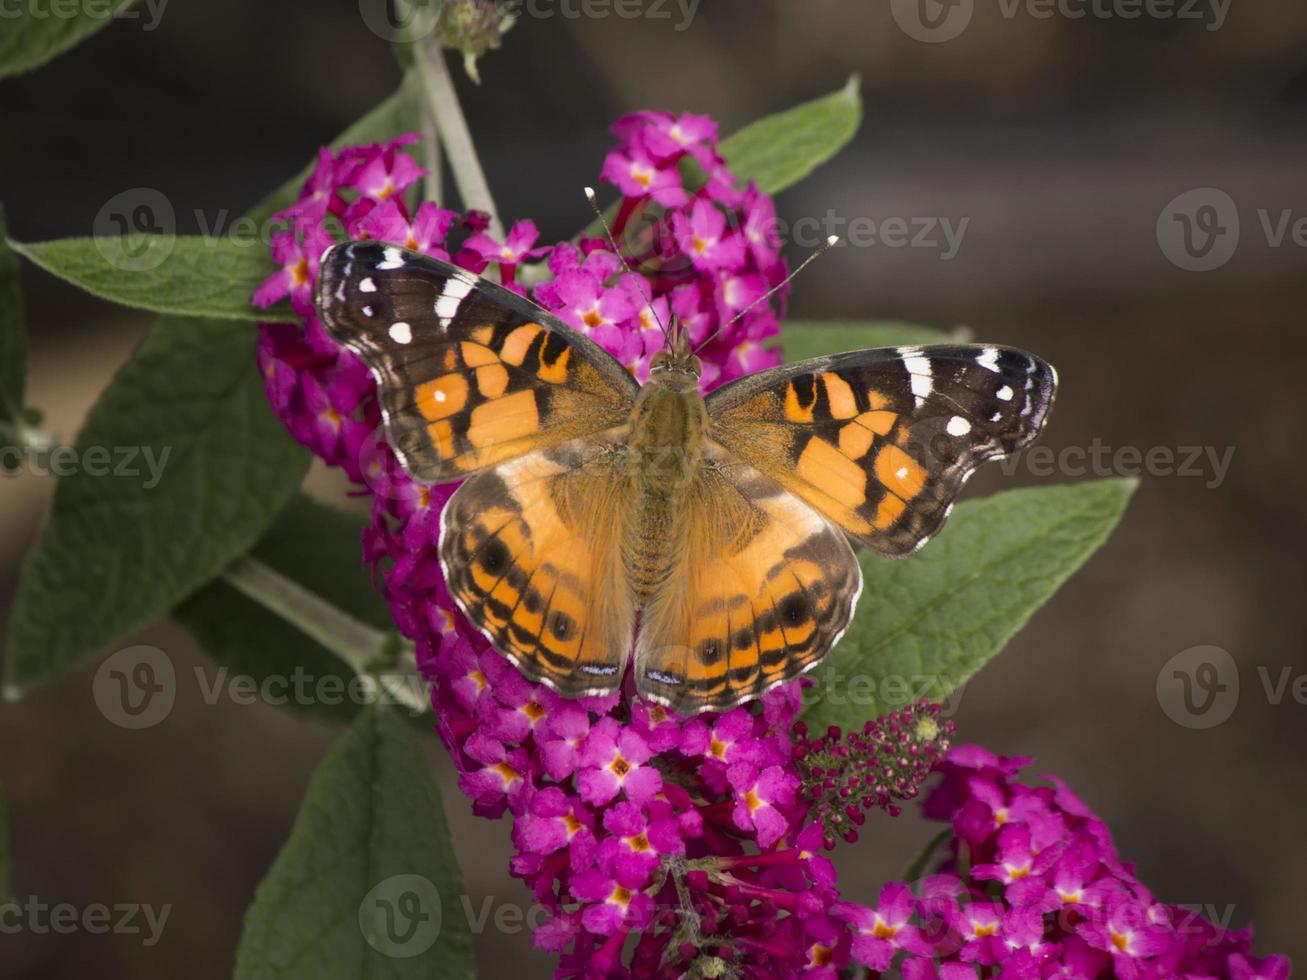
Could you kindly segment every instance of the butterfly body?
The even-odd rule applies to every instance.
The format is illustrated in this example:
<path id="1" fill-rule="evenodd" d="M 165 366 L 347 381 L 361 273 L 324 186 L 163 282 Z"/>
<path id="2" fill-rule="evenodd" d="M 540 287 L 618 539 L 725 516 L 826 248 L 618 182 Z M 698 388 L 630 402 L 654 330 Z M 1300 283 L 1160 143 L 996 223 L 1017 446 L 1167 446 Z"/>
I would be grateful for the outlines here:
<path id="1" fill-rule="evenodd" d="M 979 462 L 1014 451 L 1035 438 L 1051 405 L 1056 376 L 1045 362 L 1012 348 L 966 345 L 868 350 L 806 361 L 741 378 L 705 396 L 699 390 L 700 367 L 680 330 L 654 359 L 644 386 L 597 345 L 527 300 L 454 266 L 376 242 L 336 245 L 323 256 L 317 303 L 329 332 L 365 359 L 377 380 L 388 440 L 413 478 L 426 483 L 465 479 L 441 513 L 440 558 L 448 589 L 469 621 L 528 676 L 571 696 L 615 691 L 633 653 L 639 694 L 685 713 L 739 705 L 810 668 L 837 642 L 853 615 L 862 584 L 854 543 L 894 557 L 913 552 L 942 524 L 961 485 Z"/>

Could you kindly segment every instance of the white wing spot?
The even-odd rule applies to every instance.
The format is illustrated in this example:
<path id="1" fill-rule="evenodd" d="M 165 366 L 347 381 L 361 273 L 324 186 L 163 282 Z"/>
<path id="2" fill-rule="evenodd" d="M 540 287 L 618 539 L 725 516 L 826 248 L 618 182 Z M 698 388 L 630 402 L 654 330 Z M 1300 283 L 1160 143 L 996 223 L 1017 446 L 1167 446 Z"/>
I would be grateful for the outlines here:
<path id="1" fill-rule="evenodd" d="M 438 389 L 434 391 L 434 399 L 438 402 L 444 402 L 447 397 L 446 391 Z"/>
<path id="2" fill-rule="evenodd" d="M 359 291 L 366 293 L 371 293 L 376 292 L 376 285 L 372 278 L 366 277 L 359 281 Z"/>
<path id="3" fill-rule="evenodd" d="M 403 321 L 399 321 L 392 324 L 389 328 L 389 335 L 397 344 L 409 344 L 412 340 L 412 330 L 409 323 Z"/>
<path id="4" fill-rule="evenodd" d="M 909 373 L 911 390 L 918 403 L 924 401 L 931 393 L 933 386 L 931 365 L 928 358 L 919 354 L 914 354 L 904 357 L 903 362 L 905 368 Z"/>
<path id="5" fill-rule="evenodd" d="M 456 314 L 463 299 L 472 291 L 473 283 L 461 278 L 453 277 L 447 281 L 441 294 L 437 299 L 434 305 L 434 311 L 444 326 L 448 326 Z"/>
<path id="6" fill-rule="evenodd" d="M 978 357 L 976 358 L 976 362 L 987 369 L 999 374 L 1001 370 L 998 363 L 998 349 L 991 347 L 983 347 Z"/>
<path id="7" fill-rule="evenodd" d="M 1012 400 L 1014 394 L 1013 389 L 1009 386 L 1005 385 L 996 392 L 997 398 L 1003 401 L 1008 401 Z"/>
<path id="8" fill-rule="evenodd" d="M 949 435 L 956 437 L 965 436 L 971 429 L 971 424 L 967 419 L 961 416 L 953 416 L 947 424 L 946 429 Z"/>
<path id="9" fill-rule="evenodd" d="M 366 317 L 374 317 L 374 308 L 370 305 L 365 305 L 362 307 L 362 311 Z"/>
<path id="10" fill-rule="evenodd" d="M 404 264 L 403 256 L 400 250 L 394 247 L 388 247 L 383 250 L 383 261 L 376 266 L 381 270 L 388 270 L 401 268 Z"/>
<path id="11" fill-rule="evenodd" d="M 896 477 L 901 480 L 907 477 L 908 473 L 908 467 L 901 467 L 896 473 Z"/>

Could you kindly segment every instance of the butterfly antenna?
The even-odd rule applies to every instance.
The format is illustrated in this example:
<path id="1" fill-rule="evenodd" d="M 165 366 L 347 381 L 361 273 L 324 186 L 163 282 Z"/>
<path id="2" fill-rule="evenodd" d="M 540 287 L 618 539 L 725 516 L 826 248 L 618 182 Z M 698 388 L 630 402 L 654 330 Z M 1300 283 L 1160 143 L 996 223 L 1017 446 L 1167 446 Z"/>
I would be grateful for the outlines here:
<path id="1" fill-rule="evenodd" d="M 839 236 L 831 235 L 821 248 L 810 255 L 793 271 L 786 278 L 733 317 L 730 321 L 720 326 L 694 349 L 696 354 L 720 333 L 734 324 L 756 307 L 766 301 L 796 278 L 805 268 L 832 248 L 840 241 Z"/>
<path id="2" fill-rule="evenodd" d="M 604 214 L 598 205 L 596 193 L 593 188 L 586 186 L 584 190 L 586 197 L 604 230 L 608 241 L 615 253 L 623 262 L 623 266 L 629 269 L 628 260 L 617 243 Z M 663 336 L 665 344 L 670 347 L 672 343 L 667 327 L 661 320 L 654 307 L 652 297 L 646 289 L 646 284 L 643 277 L 636 275 L 641 293 Z"/>

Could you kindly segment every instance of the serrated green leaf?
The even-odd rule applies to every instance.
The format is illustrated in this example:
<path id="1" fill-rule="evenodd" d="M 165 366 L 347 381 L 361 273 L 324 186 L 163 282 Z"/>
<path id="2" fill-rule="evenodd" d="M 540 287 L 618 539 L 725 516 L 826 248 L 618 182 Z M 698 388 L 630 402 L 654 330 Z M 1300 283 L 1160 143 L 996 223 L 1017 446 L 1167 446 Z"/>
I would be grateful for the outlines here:
<path id="1" fill-rule="evenodd" d="M 252 292 L 274 271 L 266 244 L 253 236 L 249 238 L 158 235 L 64 239 L 37 243 L 11 243 L 14 250 L 45 270 L 101 298 L 127 306 L 166 314 L 265 322 L 299 322 L 285 302 L 267 310 L 258 310 L 249 303 Z"/>
<path id="2" fill-rule="evenodd" d="M 51 471 L 61 476 L 47 522 L 25 561 L 8 623 L 7 646 L 8 685 L 19 689 L 50 680 L 84 658 L 109 647 L 171 609 L 252 546 L 299 486 L 308 467 L 309 453 L 292 442 L 268 404 L 255 363 L 255 331 L 238 322 L 163 317 L 93 408 L 74 446 L 49 461 Z"/>
<path id="3" fill-rule="evenodd" d="M 360 704 L 348 696 L 347 685 L 353 682 L 354 672 L 333 654 L 293 626 L 218 579 L 203 588 L 175 609 L 173 615 L 226 674 L 218 677 L 247 676 L 256 679 L 262 691 L 267 682 L 276 680 L 275 697 L 285 696 L 285 707 L 334 720 L 349 720 L 357 714 Z M 362 518 L 301 496 L 295 497 L 253 549 L 253 556 L 355 618 L 383 630 L 393 628 L 386 604 L 376 592 L 359 554 Z"/>
<path id="4" fill-rule="evenodd" d="M 1112 479 L 1072 485 L 1018 489 L 959 504 L 940 535 L 916 556 L 897 562 L 864 552 L 860 557 L 865 582 L 857 613 L 844 638 L 811 675 L 816 684 L 804 694 L 809 703 L 803 719 L 818 731 L 833 723 L 848 730 L 921 697 L 940 702 L 997 654 L 1026 621 L 1101 545 L 1120 518 L 1136 483 L 1131 480 Z"/>
<path id="5" fill-rule="evenodd" d="M 779 338 L 787 363 L 818 356 L 883 347 L 956 342 L 956 338 L 947 333 L 933 328 L 891 321 L 820 321 L 786 320 Z"/>
<path id="6" fill-rule="evenodd" d="M 364 711 L 316 772 L 292 834 L 258 891 L 247 918 L 237 957 L 236 980 L 380 980 L 384 978 L 472 978 L 474 970 L 470 931 L 461 902 L 465 894 L 439 792 L 428 765 L 401 721 L 385 708 Z"/>
<path id="7" fill-rule="evenodd" d="M 17 257 L 7 245 L 7 228 L 4 209 L 0 206 L 0 449 L 17 444 L 24 423 L 23 402 L 25 391 L 27 355 L 27 339 Z"/>
<path id="8" fill-rule="evenodd" d="M 763 193 L 774 194 L 796 183 L 836 153 L 852 139 L 861 121 L 860 79 L 854 74 L 839 91 L 763 118 L 735 133 L 721 142 L 719 148 L 730 169 L 741 178 L 754 180 Z"/>
<path id="9" fill-rule="evenodd" d="M 0 79 L 37 68 L 110 24 L 114 18 L 131 6 L 134 0 L 88 0 L 82 3 L 54 10 L 47 4 L 10 7 L 3 15 L 4 30 L 0 32 Z"/>
<path id="10" fill-rule="evenodd" d="M 403 85 L 393 94 L 338 135 L 329 145 L 333 148 L 375 142 L 383 142 L 405 134 L 418 131 L 420 127 L 420 108 L 415 94 L 409 85 Z M 262 228 L 274 214 L 294 202 L 302 186 L 316 166 L 316 160 L 312 160 L 297 174 L 285 182 L 256 205 L 248 214 Z"/>

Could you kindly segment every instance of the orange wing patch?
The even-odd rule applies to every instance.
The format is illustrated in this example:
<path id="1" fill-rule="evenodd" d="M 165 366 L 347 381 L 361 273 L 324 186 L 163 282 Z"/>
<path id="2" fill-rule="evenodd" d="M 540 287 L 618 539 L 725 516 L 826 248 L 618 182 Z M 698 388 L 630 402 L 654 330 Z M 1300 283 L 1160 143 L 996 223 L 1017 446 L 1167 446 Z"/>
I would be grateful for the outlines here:
<path id="1" fill-rule="evenodd" d="M 620 573 L 621 536 L 631 495 L 618 470 L 602 462 L 606 441 L 586 439 L 532 454 L 469 478 L 454 494 L 443 513 L 440 552 L 447 585 L 464 615 L 528 676 L 570 696 L 608 692 L 620 684 L 633 626 L 634 606 Z"/>

